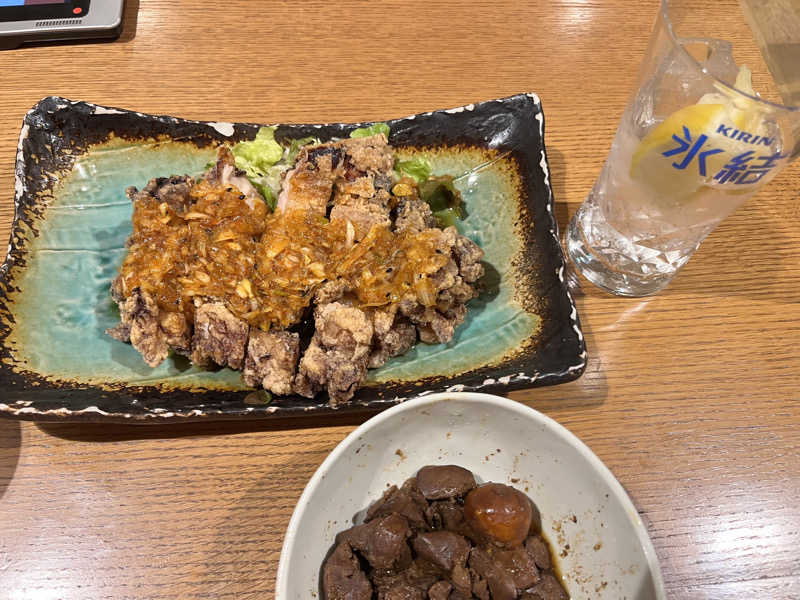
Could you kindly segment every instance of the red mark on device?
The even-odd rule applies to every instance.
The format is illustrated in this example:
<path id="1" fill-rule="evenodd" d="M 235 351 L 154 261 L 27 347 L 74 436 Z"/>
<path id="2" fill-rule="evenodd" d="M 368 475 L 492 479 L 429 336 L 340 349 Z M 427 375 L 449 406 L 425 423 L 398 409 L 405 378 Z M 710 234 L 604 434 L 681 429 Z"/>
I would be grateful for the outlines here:
<path id="1" fill-rule="evenodd" d="M 80 7 L 76 7 L 73 9 L 73 13 L 77 15 L 82 13 L 82 10 L 84 10 Z"/>

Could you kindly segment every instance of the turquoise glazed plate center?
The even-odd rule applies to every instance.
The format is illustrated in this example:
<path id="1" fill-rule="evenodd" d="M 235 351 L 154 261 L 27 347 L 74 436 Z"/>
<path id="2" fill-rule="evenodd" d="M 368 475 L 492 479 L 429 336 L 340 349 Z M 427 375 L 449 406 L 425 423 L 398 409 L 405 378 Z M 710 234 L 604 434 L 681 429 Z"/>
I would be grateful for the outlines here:
<path id="1" fill-rule="evenodd" d="M 27 115 L 20 140 L 17 168 L 16 210 L 10 253 L 0 273 L 0 386 L 9 391 L 0 402 L 0 414 L 22 418 L 157 421 L 168 419 L 233 418 L 311 414 L 329 410 L 324 394 L 312 401 L 294 396 L 269 400 L 243 384 L 239 373 L 229 369 L 203 370 L 177 355 L 151 370 L 132 347 L 104 334 L 120 317 L 108 291 L 126 252 L 124 244 L 130 232 L 132 207 L 124 192 L 128 186 L 143 187 L 151 177 L 202 173 L 218 145 L 252 138 L 259 126 L 246 124 L 202 123 L 145 115 L 57 98 L 46 98 Z M 469 389 L 498 390 L 561 382 L 578 377 L 585 366 L 585 349 L 574 306 L 563 282 L 563 259 L 557 239 L 543 143 L 543 118 L 537 98 L 526 95 L 391 121 L 390 142 L 402 158 L 426 155 L 437 174 L 454 174 L 469 214 L 458 227 L 485 250 L 486 273 L 481 296 L 470 302 L 467 319 L 449 344 L 418 346 L 373 372 L 352 403 L 340 410 L 375 411 L 424 390 Z M 278 140 L 314 135 L 323 139 L 346 136 L 357 124 L 278 126 Z"/>

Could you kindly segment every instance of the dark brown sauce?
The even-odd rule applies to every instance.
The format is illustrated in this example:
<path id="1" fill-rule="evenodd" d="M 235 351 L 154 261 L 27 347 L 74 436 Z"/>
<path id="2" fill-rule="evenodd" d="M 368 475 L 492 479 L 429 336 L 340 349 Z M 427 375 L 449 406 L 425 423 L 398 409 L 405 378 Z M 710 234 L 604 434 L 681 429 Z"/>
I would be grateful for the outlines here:
<path id="1" fill-rule="evenodd" d="M 551 568 L 552 573 L 566 591 L 566 587 L 564 583 L 564 576 L 562 571 L 562 567 L 559 560 L 560 556 L 555 552 L 555 546 L 548 537 L 542 530 L 540 526 L 536 526 L 534 529 L 537 535 L 539 535 L 545 543 L 549 552 Z"/>

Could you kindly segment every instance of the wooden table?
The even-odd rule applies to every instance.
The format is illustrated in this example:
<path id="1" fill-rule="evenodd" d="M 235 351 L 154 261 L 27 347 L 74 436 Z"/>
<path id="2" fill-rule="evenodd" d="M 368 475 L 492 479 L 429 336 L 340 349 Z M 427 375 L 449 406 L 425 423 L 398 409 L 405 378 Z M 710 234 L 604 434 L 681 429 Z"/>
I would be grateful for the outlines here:
<path id="1" fill-rule="evenodd" d="M 129 0 L 123 37 L 115 43 L 31 47 L 0 53 L 0 238 L 7 238 L 12 215 L 14 153 L 22 115 L 42 97 L 52 94 L 187 118 L 272 122 L 380 119 L 534 90 L 541 96 L 547 119 L 547 143 L 560 226 L 564 227 L 597 176 L 637 73 L 657 9 L 657 0 L 554 0 L 472 3 L 443 0 L 376 2 L 288 2 Z M 551 415 L 583 439 L 613 471 L 631 495 L 653 537 L 671 599 L 800 598 L 800 418 L 798 411 L 800 372 L 800 164 L 793 165 L 717 229 L 665 293 L 646 299 L 611 298 L 585 283 L 577 298 L 591 357 L 584 377 L 571 384 L 512 393 L 511 397 Z M 137 427 L 46 425 L 0 420 L 0 598 L 10 600 L 204 598 L 271 598 L 283 534 L 301 489 L 327 454 L 358 423 L 342 418 L 290 422 Z M 730 25 L 725 16 L 735 1 L 705 2 L 708 25 Z M 757 57 L 744 25 L 735 40 L 751 65 Z"/>

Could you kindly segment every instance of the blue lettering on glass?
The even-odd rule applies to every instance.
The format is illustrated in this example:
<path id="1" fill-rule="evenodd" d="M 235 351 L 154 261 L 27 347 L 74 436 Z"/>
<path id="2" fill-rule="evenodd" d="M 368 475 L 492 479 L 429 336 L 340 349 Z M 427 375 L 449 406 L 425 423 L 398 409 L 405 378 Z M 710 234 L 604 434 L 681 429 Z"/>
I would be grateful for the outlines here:
<path id="1" fill-rule="evenodd" d="M 778 165 L 776 162 L 789 156 L 778 153 L 771 155 L 754 156 L 755 152 L 751 150 L 733 157 L 714 177 L 719 183 L 752 184 L 759 181 L 772 169 Z"/>
<path id="2" fill-rule="evenodd" d="M 672 167 L 682 170 L 686 168 L 697 155 L 698 159 L 699 174 L 706 177 L 706 158 L 711 155 L 723 152 L 723 149 L 710 149 L 700 152 L 702 147 L 709 138 L 703 133 L 693 142 L 690 130 L 684 124 L 683 129 L 684 135 L 683 139 L 674 133 L 671 138 L 678 143 L 678 146 L 662 153 L 663 156 L 668 157 L 674 156 L 679 154 L 686 153 L 681 162 L 673 162 Z"/>
<path id="3" fill-rule="evenodd" d="M 779 165 L 778 161 L 789 157 L 779 153 L 756 156 L 753 149 L 732 157 L 712 178 L 722 184 L 729 183 L 743 185 L 757 183 L 770 171 Z M 704 133 L 694 139 L 689 128 L 683 124 L 683 137 L 673 133 L 672 138 L 678 145 L 661 153 L 664 157 L 683 155 L 679 162 L 673 162 L 672 167 L 681 170 L 686 169 L 697 156 L 698 169 L 701 176 L 707 176 L 707 157 L 725 151 L 721 149 L 713 148 L 702 149 L 709 139 Z M 715 132 L 747 144 L 772 146 L 775 138 L 762 137 L 721 124 Z"/>
<path id="4" fill-rule="evenodd" d="M 755 145 L 760 144 L 768 147 L 773 146 L 774 138 L 764 137 L 747 132 L 739 130 L 730 125 L 720 124 L 715 132 L 721 134 L 732 139 L 746 143 Z"/>
<path id="5" fill-rule="evenodd" d="M 749 162 L 754 154 L 754 151 L 751 150 L 733 157 L 713 178 L 720 183 L 740 183 L 739 179 L 744 175 L 747 170 Z"/>

